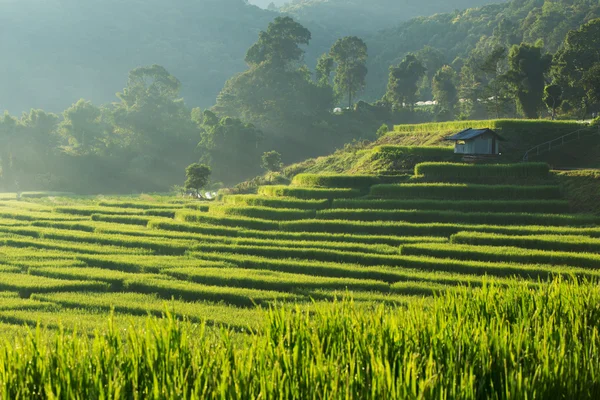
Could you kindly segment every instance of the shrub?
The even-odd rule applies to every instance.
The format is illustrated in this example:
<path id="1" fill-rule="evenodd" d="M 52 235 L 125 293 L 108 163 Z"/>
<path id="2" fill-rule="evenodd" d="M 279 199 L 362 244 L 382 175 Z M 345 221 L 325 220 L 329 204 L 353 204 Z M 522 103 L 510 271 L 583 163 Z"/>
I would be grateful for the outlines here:
<path id="1" fill-rule="evenodd" d="M 263 168 L 270 172 L 280 172 L 283 166 L 281 154 L 276 151 L 270 151 L 263 153 L 261 161 L 262 161 L 261 166 Z"/>

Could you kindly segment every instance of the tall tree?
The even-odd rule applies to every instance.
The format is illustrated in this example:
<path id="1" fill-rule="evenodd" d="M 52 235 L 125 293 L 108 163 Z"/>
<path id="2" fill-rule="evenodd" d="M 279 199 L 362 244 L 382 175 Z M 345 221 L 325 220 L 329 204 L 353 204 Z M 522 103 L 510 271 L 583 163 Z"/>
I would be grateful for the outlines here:
<path id="1" fill-rule="evenodd" d="M 245 60 L 248 65 L 255 66 L 265 62 L 270 64 L 275 67 L 284 68 L 293 62 L 300 61 L 304 54 L 304 50 L 300 49 L 300 45 L 308 45 L 311 38 L 311 32 L 303 26 L 289 17 L 277 17 L 274 22 L 270 23 L 266 31 L 260 31 L 258 40 L 247 52 Z"/>
<path id="2" fill-rule="evenodd" d="M 416 95 L 419 81 L 426 74 L 426 69 L 420 60 L 418 60 L 414 54 L 408 54 L 398 66 L 391 66 L 390 68 L 388 85 L 386 94 L 384 98 L 386 101 L 398 107 L 408 107 L 412 109 L 416 101 Z"/>
<path id="3" fill-rule="evenodd" d="M 253 125 L 245 123 L 238 119 L 229 117 L 220 118 L 211 111 L 207 110 L 202 114 L 200 127 L 201 131 L 201 140 L 199 146 L 203 153 L 202 161 L 211 166 L 216 180 L 231 184 L 238 183 L 260 172 L 261 143 L 263 139 L 263 133 Z M 200 111 L 195 109 L 194 114 Z M 195 119 L 199 118 L 195 114 Z"/>
<path id="4" fill-rule="evenodd" d="M 103 146 L 106 132 L 106 128 L 101 119 L 102 113 L 101 109 L 92 104 L 91 102 L 81 99 L 63 112 L 63 120 L 60 124 L 58 130 L 61 136 L 67 141 L 70 152 L 80 155 L 86 155 L 100 152 Z"/>
<path id="5" fill-rule="evenodd" d="M 330 55 L 337 65 L 335 70 L 334 87 L 337 93 L 347 95 L 349 107 L 352 107 L 354 96 L 361 90 L 365 88 L 366 84 L 367 68 L 366 64 L 368 56 L 367 50 L 367 46 L 360 37 L 350 36 L 337 40 L 330 50 Z"/>
<path id="6" fill-rule="evenodd" d="M 160 65 L 153 65 L 134 69 L 129 74 L 127 85 L 122 92 L 117 94 L 121 102 L 116 104 L 112 115 L 114 122 L 116 135 L 122 140 L 130 144 L 129 148 L 135 150 L 130 168 L 140 175 L 145 170 L 155 167 L 165 172 L 164 180 L 181 170 L 198 156 L 194 153 L 199 134 L 197 128 L 191 119 L 191 113 L 180 96 L 181 85 L 179 80 Z M 162 177 L 156 176 L 157 181 Z"/>
<path id="7" fill-rule="evenodd" d="M 432 82 L 432 93 L 438 104 L 438 109 L 447 113 L 450 118 L 453 118 L 458 102 L 458 91 L 456 87 L 456 72 L 451 67 L 446 65 L 441 68 L 434 76 Z"/>
<path id="8" fill-rule="evenodd" d="M 577 30 L 570 31 L 567 35 L 562 47 L 555 56 L 552 74 L 555 82 L 563 88 L 564 92 L 564 96 L 571 104 L 582 104 L 582 118 L 587 113 L 591 102 L 599 102 L 593 100 L 593 93 L 589 91 L 594 88 L 593 79 L 596 64 L 600 66 L 600 19 L 595 19 L 583 25 Z"/>
<path id="9" fill-rule="evenodd" d="M 480 71 L 484 74 L 484 78 L 486 83 L 484 87 L 483 93 L 486 105 L 488 105 L 488 110 L 492 112 L 496 118 L 499 118 L 503 112 L 507 107 L 508 98 L 507 93 L 507 83 L 503 73 L 507 72 L 503 68 L 507 55 L 506 47 L 501 46 L 496 46 L 490 53 L 486 55 L 478 66 Z"/>
<path id="10" fill-rule="evenodd" d="M 563 102 L 563 97 L 562 99 L 563 91 L 559 85 L 553 84 L 545 87 L 544 92 L 544 96 L 543 100 L 546 105 L 550 111 L 552 120 L 556 119 L 556 112 Z"/>
<path id="11" fill-rule="evenodd" d="M 418 91 L 420 99 L 429 100 L 433 98 L 431 83 L 434 76 L 443 66 L 448 64 L 445 55 L 439 50 L 430 46 L 426 46 L 414 54 L 422 63 L 426 70 L 426 72 L 419 84 L 419 89 Z"/>
<path id="12" fill-rule="evenodd" d="M 318 60 L 315 72 L 315 77 L 318 84 L 322 86 L 326 86 L 330 85 L 331 75 L 334 68 L 334 59 L 328 54 L 323 54 Z"/>
<path id="13" fill-rule="evenodd" d="M 522 116 L 529 118 L 538 118 L 543 105 L 543 95 L 546 84 L 545 75 L 548 72 L 552 62 L 552 56 L 542 54 L 542 48 L 524 43 L 520 45 L 516 45 L 511 48 L 508 58 L 510 68 L 506 75 L 507 80 L 511 83 L 516 93 L 517 109 Z"/>
<path id="14" fill-rule="evenodd" d="M 7 112 L 6 111 L 1 119 L 0 117 L 0 153 L 1 181 L 5 190 L 12 190 L 16 187 L 16 183 L 14 173 L 13 162 L 14 156 L 13 152 L 16 148 L 16 142 L 18 138 L 18 121 Z"/>

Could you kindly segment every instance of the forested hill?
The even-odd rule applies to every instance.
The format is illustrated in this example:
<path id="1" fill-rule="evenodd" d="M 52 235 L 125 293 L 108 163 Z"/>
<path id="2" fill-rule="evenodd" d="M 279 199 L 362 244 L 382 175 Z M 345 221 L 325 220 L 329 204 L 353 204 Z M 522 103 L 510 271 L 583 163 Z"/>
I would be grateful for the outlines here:
<path id="1" fill-rule="evenodd" d="M 233 75 L 245 69 L 244 57 L 247 49 L 254 43 L 259 31 L 263 29 L 275 18 L 276 14 L 248 4 L 244 0 L 0 0 L 0 52 L 3 56 L 0 67 L 0 111 L 6 109 L 15 114 L 36 107 L 58 113 L 82 97 L 99 104 L 115 100 L 115 93 L 124 88 L 129 70 L 142 65 L 162 64 L 183 82 L 183 95 L 190 104 L 208 107 L 212 105 L 224 82 Z"/>
<path id="2" fill-rule="evenodd" d="M 499 45 L 507 47 L 523 42 L 534 43 L 541 40 L 545 51 L 554 52 L 561 46 L 568 32 L 593 19 L 600 17 L 600 0 L 514 0 L 503 4 L 494 4 L 483 7 L 413 19 L 365 38 L 369 46 L 369 72 L 366 98 L 378 98 L 385 90 L 390 65 L 397 65 L 407 53 L 421 51 L 420 58 L 434 65 L 426 65 L 432 74 L 444 64 L 450 64 L 458 71 L 469 56 L 478 53 L 486 53 L 495 46 Z"/>
<path id="3" fill-rule="evenodd" d="M 378 31 L 415 17 L 426 16 L 470 8 L 492 3 L 500 3 L 507 0 L 429 0 L 425 1 L 413 0 L 292 0 L 281 8 L 282 12 L 289 14 L 306 23 L 311 22 L 328 27 L 338 34 L 342 35 L 355 34 L 362 34 Z"/>

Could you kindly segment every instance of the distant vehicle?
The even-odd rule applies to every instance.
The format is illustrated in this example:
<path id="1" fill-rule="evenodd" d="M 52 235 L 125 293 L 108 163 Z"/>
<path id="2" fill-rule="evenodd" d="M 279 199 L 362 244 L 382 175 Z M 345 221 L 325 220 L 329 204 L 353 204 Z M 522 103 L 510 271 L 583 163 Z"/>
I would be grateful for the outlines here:
<path id="1" fill-rule="evenodd" d="M 333 112 L 336 113 L 342 113 L 342 108 L 338 107 L 336 108 L 334 108 Z"/>

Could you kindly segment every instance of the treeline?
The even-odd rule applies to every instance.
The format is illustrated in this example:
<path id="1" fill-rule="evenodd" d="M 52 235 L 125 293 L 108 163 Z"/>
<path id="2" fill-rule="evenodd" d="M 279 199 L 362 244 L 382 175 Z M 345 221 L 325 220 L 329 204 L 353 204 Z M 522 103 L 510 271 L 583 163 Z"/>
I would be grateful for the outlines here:
<path id="1" fill-rule="evenodd" d="M 444 65 L 450 65 L 458 73 L 472 56 L 480 58 L 491 53 L 498 44 L 508 49 L 513 45 L 522 43 L 537 44 L 543 48 L 543 52 L 554 53 L 563 45 L 567 33 L 600 16 L 600 3 L 596 0 L 514 0 L 508 2 L 429 16 L 415 18 L 391 28 L 387 28 L 376 34 L 366 36 L 364 40 L 368 43 L 372 57 L 368 65 L 369 69 L 368 86 L 365 96 L 370 99 L 376 99 L 385 91 L 386 79 L 389 65 L 398 65 L 408 53 L 416 53 L 425 64 L 429 80 Z M 420 100 L 431 100 L 430 85 L 425 84 L 420 86 Z"/>
<path id="2" fill-rule="evenodd" d="M 413 109 L 416 102 L 428 91 L 435 102 L 435 120 L 503 118 L 501 117 L 584 119 L 598 113 L 600 102 L 600 18 L 590 21 L 577 29 L 568 32 L 562 44 L 554 54 L 545 51 L 542 40 L 532 44 L 523 42 L 511 45 L 511 41 L 502 40 L 500 34 L 485 42 L 485 46 L 475 48 L 465 60 L 456 60 L 450 64 L 444 64 L 442 53 L 434 48 L 427 47 L 414 54 L 410 53 L 397 65 L 390 68 L 387 92 L 380 103 L 391 107 Z"/>
<path id="3" fill-rule="evenodd" d="M 515 42 L 509 21 L 490 37 L 481 36 L 480 43 L 470 51 L 467 58 L 445 64 L 442 52 L 431 47 L 407 55 L 388 70 L 387 89 L 381 99 L 371 104 L 355 100 L 368 89 L 369 50 L 365 41 L 355 35 L 339 38 L 311 69 L 304 61 L 305 50 L 311 43 L 313 33 L 290 17 L 278 17 L 259 33 L 257 41 L 246 51 L 247 70 L 232 77 L 224 86 L 211 109 L 188 108 L 181 97 L 182 84 L 159 64 L 131 70 L 126 86 L 117 96 L 117 102 L 99 107 L 82 99 L 59 115 L 35 109 L 19 118 L 6 114 L 0 123 L 0 144 L 1 190 L 31 190 L 73 191 L 80 193 L 150 191 L 163 191 L 185 180 L 185 167 L 198 161 L 207 164 L 213 171 L 212 181 L 234 184 L 259 174 L 263 167 L 274 172 L 282 165 L 325 154 L 355 139 L 372 139 L 393 124 L 478 118 L 521 117 L 585 118 L 598 111 L 600 102 L 600 19 L 594 19 L 568 32 L 555 53 L 547 52 L 542 43 Z M 427 90 L 437 105 L 420 107 L 417 100 L 427 98 Z M 593 15 L 597 8 L 591 7 L 588 15 Z M 333 110 L 342 103 L 348 107 Z"/>
<path id="4" fill-rule="evenodd" d="M 486 4 L 503 2 L 507 0 L 431 0 L 427 1 L 407 0 L 402 1 L 394 0 L 372 0 L 368 1 L 358 0 L 293 0 L 278 8 L 280 11 L 302 21 L 313 21 L 318 24 L 326 26 L 340 34 L 361 34 L 375 32 L 415 17 L 426 16 L 481 6 Z"/>

